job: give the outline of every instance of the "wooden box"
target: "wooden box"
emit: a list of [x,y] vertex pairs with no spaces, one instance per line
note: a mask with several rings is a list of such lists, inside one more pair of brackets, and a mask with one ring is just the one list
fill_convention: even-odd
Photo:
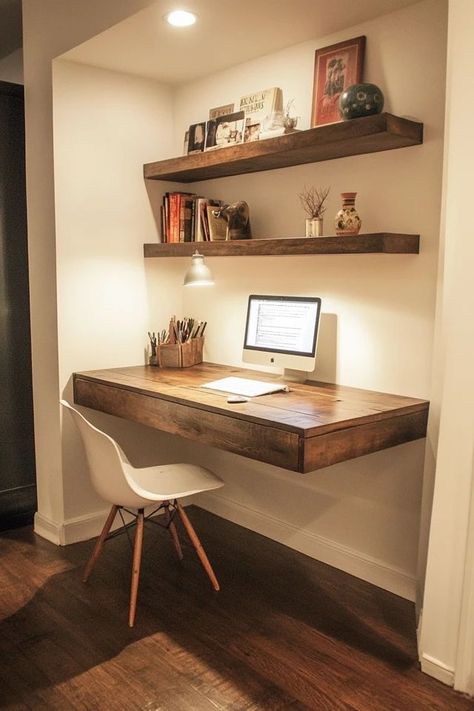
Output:
[[157,346],[158,365],[165,368],[183,368],[195,365],[203,361],[203,351],[204,337],[196,337],[182,344],[165,344]]

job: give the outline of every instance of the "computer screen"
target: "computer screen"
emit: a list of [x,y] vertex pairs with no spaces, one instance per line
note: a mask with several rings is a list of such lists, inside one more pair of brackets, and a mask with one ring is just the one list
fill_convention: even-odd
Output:
[[317,340],[321,305],[321,299],[316,297],[249,295],[243,352],[243,360],[248,362],[306,371],[313,371],[315,364]]

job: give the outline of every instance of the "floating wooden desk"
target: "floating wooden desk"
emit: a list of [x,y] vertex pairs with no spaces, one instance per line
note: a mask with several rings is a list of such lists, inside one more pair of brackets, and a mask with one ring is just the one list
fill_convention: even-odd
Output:
[[204,383],[231,375],[271,381],[279,380],[277,376],[239,368],[203,363],[186,369],[161,369],[147,366],[125,367],[74,374],[74,400],[78,404],[134,421],[180,436],[297,472],[307,472],[406,442],[425,437],[429,403],[422,400],[323,383],[290,384],[291,391],[262,396],[240,404],[227,404],[225,394],[199,388]]

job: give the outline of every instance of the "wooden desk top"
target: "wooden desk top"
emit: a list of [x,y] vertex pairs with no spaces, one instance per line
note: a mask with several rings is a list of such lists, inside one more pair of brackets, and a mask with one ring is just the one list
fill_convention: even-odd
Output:
[[74,374],[74,398],[77,403],[246,456],[299,472],[306,472],[425,436],[429,402],[422,400],[318,382],[290,383],[290,393],[281,392],[250,399],[247,403],[228,404],[226,394],[203,389],[201,384],[224,377],[238,376],[273,382],[279,380],[279,376],[235,367],[203,363],[186,369],[161,369],[147,366],[125,367]]

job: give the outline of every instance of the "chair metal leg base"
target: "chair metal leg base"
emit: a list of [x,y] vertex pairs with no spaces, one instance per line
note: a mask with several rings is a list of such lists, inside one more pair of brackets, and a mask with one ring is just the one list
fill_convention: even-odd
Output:
[[199,539],[184,509],[179,501],[175,500],[174,504],[176,507],[180,516],[187,533],[208,576],[215,591],[220,591],[220,586],[210,563]]
[[[139,509],[137,515],[125,508],[124,510],[137,518],[135,522],[126,524],[121,531],[109,533],[118,510],[124,508],[113,504],[101,533],[96,542],[92,553],[84,569],[83,582],[87,581],[102,551],[104,544],[108,537],[114,537],[125,530],[128,535],[128,528],[136,522],[136,530],[133,548],[133,555],[129,612],[129,626],[133,628],[135,620],[142,554],[145,517],[143,508]],[[173,517],[177,510],[190,540],[196,551],[202,565],[208,576],[215,591],[219,591],[220,587],[212,567],[199,539],[184,509],[177,500],[171,502],[166,501],[160,507],[165,508],[166,516],[166,522],[165,526],[169,531],[179,560],[184,557]]]

